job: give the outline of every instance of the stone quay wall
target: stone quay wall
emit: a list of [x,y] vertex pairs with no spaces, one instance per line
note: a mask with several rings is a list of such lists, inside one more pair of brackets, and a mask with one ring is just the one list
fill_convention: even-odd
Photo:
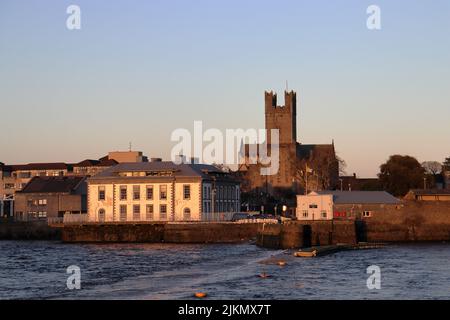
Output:
[[313,221],[294,221],[279,225],[266,225],[258,231],[257,244],[263,247],[280,249],[297,248],[321,245],[328,245],[342,243],[353,244],[357,242],[415,242],[438,241],[450,241],[450,202],[434,202],[405,201],[399,206],[388,206],[374,212],[372,217],[356,220]]
[[146,243],[235,243],[250,240],[256,238],[259,224],[255,223],[235,224],[237,223],[179,223],[175,224],[165,223],[150,223],[148,224],[95,224],[73,225],[66,225],[62,230],[62,240],[65,242],[123,242]]
[[24,222],[0,221],[0,240],[59,240],[61,237],[61,233],[59,229],[51,228],[48,225],[46,221]]

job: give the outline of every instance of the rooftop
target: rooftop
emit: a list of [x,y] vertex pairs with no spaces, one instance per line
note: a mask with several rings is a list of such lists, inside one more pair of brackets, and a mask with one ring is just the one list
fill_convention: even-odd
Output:
[[33,177],[30,181],[20,193],[69,193],[77,188],[79,184],[85,180],[85,177],[66,177]]
[[450,195],[450,190],[448,189],[426,189],[428,190],[420,189],[412,189],[414,190],[410,190],[409,193],[412,193],[416,195]]
[[68,165],[64,163],[29,163],[31,164],[13,165],[5,165],[3,168],[4,171],[22,171],[41,170],[66,170],[68,169]]
[[105,158],[101,158],[100,160],[96,160],[88,159],[82,161],[76,164],[73,164],[73,167],[109,167],[118,164],[118,162],[112,159],[108,159],[107,157]]
[[399,204],[401,200],[399,200],[387,192],[383,191],[319,191],[317,192],[312,192],[308,195],[333,195],[334,203],[339,204]]
[[120,176],[120,173],[129,172],[161,173],[170,172],[171,176],[192,177],[210,178],[210,174],[217,174],[224,175],[227,173],[215,166],[203,164],[179,164],[169,161],[156,161],[154,162],[122,163],[120,163],[115,166],[105,170],[94,177],[90,178],[90,180],[96,180],[94,179],[116,177]]

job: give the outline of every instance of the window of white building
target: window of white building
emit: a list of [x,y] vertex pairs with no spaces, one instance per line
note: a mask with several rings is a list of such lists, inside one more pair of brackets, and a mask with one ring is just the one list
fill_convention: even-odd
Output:
[[183,219],[186,221],[190,221],[191,219],[191,210],[189,208],[185,208],[183,212]]
[[147,205],[146,206],[146,220],[150,221],[154,220],[154,208],[153,204],[149,204]]
[[140,220],[140,205],[133,205],[133,220],[138,221]]
[[160,200],[166,200],[167,198],[167,186],[165,185],[161,185],[160,188]]
[[120,200],[127,200],[127,186],[120,186]]
[[134,185],[133,188],[133,200],[140,200],[140,186],[138,185]]
[[105,200],[105,187],[103,186],[99,186],[98,189],[98,200],[101,201]]
[[191,190],[190,185],[183,185],[183,197],[185,200],[189,200],[191,197]]
[[148,185],[146,188],[146,194],[147,200],[153,200],[153,185]]
[[167,218],[167,205],[163,204],[161,204],[160,207],[160,219],[162,220],[166,220]]
[[120,221],[127,221],[127,205],[120,205]]

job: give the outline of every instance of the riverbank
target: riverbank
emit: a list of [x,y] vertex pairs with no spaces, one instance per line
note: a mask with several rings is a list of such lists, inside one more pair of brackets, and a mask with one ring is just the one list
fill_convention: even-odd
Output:
[[62,241],[69,243],[78,243],[82,242],[93,243],[178,243],[237,243],[251,240],[256,238],[261,223],[178,223],[174,224],[170,223],[126,224],[116,223],[114,224],[97,224],[67,225],[62,228]]
[[407,201],[394,208],[383,208],[373,213],[371,217],[360,220],[306,221],[289,221],[282,224],[264,223],[236,223],[226,222],[206,223],[202,222],[194,223],[119,223],[64,225],[49,227],[45,221],[29,222],[0,222],[0,240],[61,240],[68,243],[84,242],[99,243],[111,243],[116,242],[135,243],[237,243],[256,239],[257,244],[262,247],[273,249],[287,249],[340,244],[338,243],[355,244],[361,242],[450,242],[450,203],[442,202],[427,202]]
[[0,224],[0,240],[61,240],[61,230],[57,228],[53,228],[49,227],[46,221],[22,222],[16,222],[10,221],[6,222],[2,221]]

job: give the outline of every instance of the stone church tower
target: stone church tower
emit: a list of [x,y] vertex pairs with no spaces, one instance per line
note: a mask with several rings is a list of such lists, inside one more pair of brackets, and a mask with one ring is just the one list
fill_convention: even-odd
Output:
[[[334,143],[321,145],[311,144],[302,144],[297,142],[297,97],[294,91],[284,91],[284,105],[277,105],[277,94],[272,91],[265,93],[265,127],[267,131],[268,151],[271,143],[270,129],[279,129],[279,169],[276,175],[264,176],[260,174],[261,164],[252,164],[248,161],[249,145],[244,146],[245,163],[238,169],[242,180],[242,191],[247,192],[265,192],[275,196],[282,194],[294,194],[303,193],[306,187],[304,174],[309,175],[308,191],[316,190],[331,189],[337,185],[339,174],[339,169],[334,147]],[[312,169],[312,173],[306,173],[306,168]]]
[[277,106],[277,94],[270,92],[265,92],[265,126],[268,131],[267,135],[269,140],[268,142],[270,145],[270,129],[278,129],[280,136],[280,144],[295,144],[297,137],[297,131],[296,118],[297,114],[296,95],[295,91],[285,92],[285,106]]

